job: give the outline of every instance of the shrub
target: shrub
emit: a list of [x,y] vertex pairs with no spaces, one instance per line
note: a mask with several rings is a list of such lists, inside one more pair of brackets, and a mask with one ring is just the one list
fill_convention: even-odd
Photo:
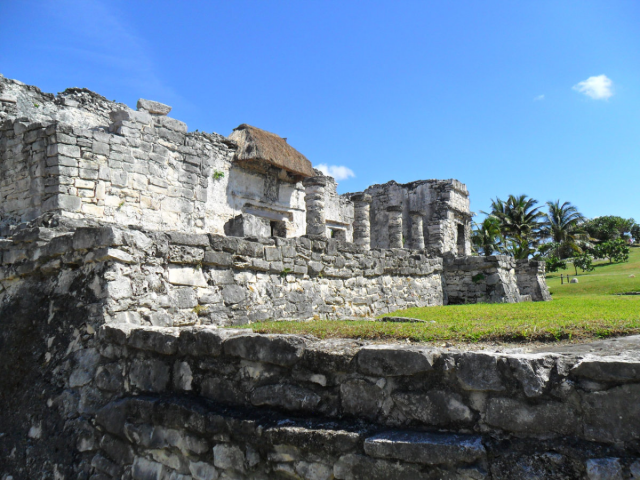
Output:
[[593,260],[592,256],[585,252],[580,254],[575,254],[573,258],[573,263],[575,270],[576,275],[578,274],[577,269],[580,268],[583,272],[588,271],[593,271],[595,267],[592,264]]
[[595,257],[602,258],[608,258],[610,263],[617,262],[625,262],[629,260],[629,247],[626,241],[621,238],[616,238],[618,239],[611,240],[595,245],[593,252]]
[[553,255],[545,259],[546,267],[546,272],[556,272],[560,269],[566,268],[566,261],[560,260],[557,256]]

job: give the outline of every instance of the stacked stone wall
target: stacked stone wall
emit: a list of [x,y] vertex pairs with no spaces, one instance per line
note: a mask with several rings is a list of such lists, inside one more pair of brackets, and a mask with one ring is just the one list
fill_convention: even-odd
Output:
[[41,123],[29,122],[24,119],[12,121],[7,120],[0,123],[0,237],[6,229],[5,225],[29,222],[41,214],[43,210],[43,203],[56,187],[50,184],[47,178],[47,150],[50,140],[47,130]]
[[93,263],[107,264],[104,279],[96,288],[104,299],[104,313],[106,320],[168,326],[200,324],[235,325],[269,319],[291,319],[361,317],[378,315],[402,308],[443,304],[442,261],[404,250],[384,251],[367,251],[350,244],[327,239],[267,239],[251,240],[214,235],[146,233],[136,230],[124,230],[113,227],[80,228],[71,233],[37,227],[23,230],[10,239],[0,242],[1,261],[0,280],[12,280],[44,271],[60,270]]
[[517,284],[521,294],[530,296],[533,301],[548,301],[552,299],[546,282],[545,273],[545,262],[541,261],[527,260],[516,260],[516,272]]
[[143,226],[147,228],[192,231],[205,230],[211,215],[207,202],[213,168],[218,163],[230,164],[231,150],[219,135],[186,135],[186,124],[165,116],[152,116],[146,112],[120,111],[120,117],[129,119],[113,123],[114,134],[105,127],[91,130],[57,122],[44,127],[39,123],[4,121],[0,135],[0,145],[4,145],[0,166],[5,176],[2,181],[1,222],[7,224],[28,221],[47,211],[62,212],[69,216],[92,218],[119,224]]
[[[371,213],[371,246],[379,248],[389,248],[389,224],[390,220],[388,208],[400,206],[402,210],[402,236],[408,245],[423,243],[431,255],[441,255],[445,253],[451,253],[459,255],[467,255],[471,254],[470,243],[469,195],[465,185],[456,180],[423,180],[405,184],[399,184],[393,181],[386,184],[370,186],[363,192],[372,196]],[[410,212],[422,212],[423,227],[422,242],[412,238],[413,225],[416,215]],[[458,224],[464,227],[464,241],[458,246]],[[353,194],[345,194],[349,197]]]
[[[65,371],[65,395],[54,403],[57,410],[82,408],[82,416],[67,420],[76,430],[77,468],[101,478],[174,478],[178,479],[219,478],[383,479],[486,479],[539,478],[633,478],[640,465],[636,445],[640,435],[635,399],[639,394],[638,357],[567,354],[518,354],[444,351],[422,346],[364,345],[351,341],[320,341],[285,335],[256,335],[250,331],[194,327],[178,329],[111,324],[100,327],[89,351],[77,350]],[[72,398],[89,399],[75,405]]]
[[447,304],[500,303],[515,303],[532,298],[520,293],[515,269],[516,263],[512,256],[477,256],[455,257],[451,254],[444,257],[444,265],[447,300]]

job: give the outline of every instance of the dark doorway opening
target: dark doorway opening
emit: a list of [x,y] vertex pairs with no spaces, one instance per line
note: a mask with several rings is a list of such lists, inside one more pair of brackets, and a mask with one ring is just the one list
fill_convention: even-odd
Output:
[[464,255],[465,253],[465,226],[461,224],[457,224],[457,251],[458,255]]
[[277,237],[286,238],[286,223],[283,221],[272,221],[270,222],[271,232],[271,236],[273,237]]
[[334,239],[342,241],[346,241],[346,230],[342,229],[330,229],[330,237]]

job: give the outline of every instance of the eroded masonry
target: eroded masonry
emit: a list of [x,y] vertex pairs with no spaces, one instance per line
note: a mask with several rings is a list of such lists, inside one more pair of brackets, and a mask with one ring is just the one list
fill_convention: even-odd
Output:
[[640,361],[635,354],[547,353],[532,354],[441,351],[432,347],[377,345],[354,341],[327,341],[284,335],[256,335],[251,330],[225,328],[271,319],[289,320],[367,318],[409,307],[486,302],[550,301],[542,264],[503,256],[471,256],[469,193],[457,180],[427,180],[371,186],[362,192],[338,195],[334,179],[323,175],[282,137],[248,125],[239,125],[229,137],[188,131],[185,124],[169,116],[169,106],[141,99],[136,111],[83,89],[70,89],[56,96],[0,76],[0,479],[161,479],[190,480],[294,478],[316,480],[365,479],[638,478]]

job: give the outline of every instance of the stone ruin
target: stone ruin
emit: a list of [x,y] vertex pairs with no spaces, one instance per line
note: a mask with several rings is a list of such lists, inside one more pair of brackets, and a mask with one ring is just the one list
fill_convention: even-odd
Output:
[[257,335],[249,329],[225,328],[271,319],[289,320],[367,318],[410,307],[485,302],[550,301],[542,263],[471,255],[469,195],[465,185],[455,180],[432,180],[371,186],[362,192],[338,195],[335,180],[322,174],[283,137],[243,124],[229,136],[188,131],[185,124],[168,116],[169,106],[141,99],[136,111],[84,89],[69,89],[56,96],[0,76],[0,406],[0,478],[190,480],[291,478],[316,480],[365,479],[640,478],[638,404],[640,364],[635,356],[612,357],[593,353],[495,353],[450,351],[424,346],[383,345],[353,340],[326,340],[286,335]]

